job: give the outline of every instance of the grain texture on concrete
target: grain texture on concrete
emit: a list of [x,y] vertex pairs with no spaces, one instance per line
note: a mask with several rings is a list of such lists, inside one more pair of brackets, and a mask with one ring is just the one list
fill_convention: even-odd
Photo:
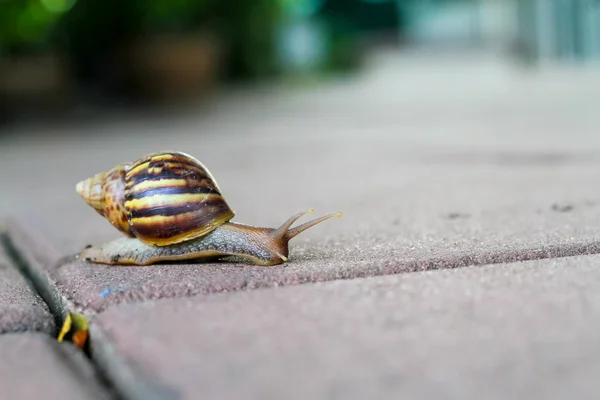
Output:
[[598,399],[600,395],[597,379],[600,373],[600,255],[569,258],[341,281],[266,290],[121,305],[99,315],[92,330],[110,338],[119,355],[153,373],[167,384],[177,387],[184,398],[225,399],[369,399],[374,398],[425,399]]
[[[9,183],[11,188],[0,199],[0,214],[7,212],[41,240],[28,247],[36,250],[61,293],[75,304],[93,311],[126,301],[171,297],[390,273],[599,252],[600,187],[597,183],[600,166],[599,114],[594,110],[600,99],[597,75],[527,74],[493,57],[460,57],[411,54],[389,58],[357,79],[305,91],[281,90],[238,93],[218,99],[207,112],[194,112],[187,116],[125,116],[121,119],[73,126],[47,126],[37,135],[26,129],[0,145],[0,181]],[[313,207],[318,215],[341,211],[344,218],[331,220],[292,239],[290,264],[285,267],[259,268],[227,264],[111,268],[66,260],[88,244],[100,244],[121,235],[75,194],[75,183],[116,165],[162,149],[184,150],[201,160],[212,172],[239,222],[261,226],[278,226],[292,214]],[[442,64],[439,74],[431,73]]]
[[12,332],[37,331],[54,334],[56,330],[54,318],[50,313],[46,304],[42,299],[32,288],[21,274],[13,261],[8,257],[0,242],[0,333]]
[[[327,221],[292,240],[290,262],[283,266],[257,267],[242,264],[220,263],[206,265],[188,264],[165,264],[146,267],[113,267],[74,260],[71,256],[87,244],[98,244],[119,236],[118,232],[73,194],[71,215],[79,226],[73,233],[56,229],[52,235],[46,224],[54,226],[51,215],[34,223],[22,223],[32,234],[18,236],[16,223],[12,232],[17,243],[29,243],[27,236],[42,236],[31,249],[42,249],[39,258],[55,258],[45,264],[60,291],[77,306],[99,311],[111,304],[148,299],[296,284],[300,283],[472,265],[594,253],[600,252],[600,225],[592,222],[600,219],[600,188],[597,184],[598,168],[574,165],[513,167],[404,165],[401,160],[389,156],[376,172],[355,170],[350,178],[341,170],[351,170],[353,160],[339,156],[338,161],[339,179],[328,176],[310,181],[315,193],[307,194],[300,186],[286,186],[284,200],[265,203],[240,196],[248,178],[241,173],[230,191],[238,194],[240,206],[238,221],[276,227],[304,205],[317,207],[317,214],[341,210],[345,216]],[[317,176],[299,169],[293,172],[281,172],[269,179],[276,182],[288,174],[303,182],[302,175]],[[263,167],[256,166],[254,172],[262,176]],[[252,211],[243,203],[255,205]]]
[[107,390],[99,383],[97,375],[88,363],[83,354],[68,344],[60,344],[48,336],[37,333],[22,333],[0,335],[0,397],[4,399],[25,400],[40,398],[51,400],[82,399],[107,400],[114,398],[111,392]]

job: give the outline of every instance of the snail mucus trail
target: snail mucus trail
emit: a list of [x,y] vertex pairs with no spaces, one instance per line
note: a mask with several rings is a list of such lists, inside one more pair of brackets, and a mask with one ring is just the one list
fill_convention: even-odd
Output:
[[150,154],[132,163],[124,163],[77,183],[76,191],[87,203],[125,236],[97,246],[87,246],[77,257],[95,263],[118,265],[148,265],[160,262],[190,260],[204,262],[232,256],[243,258],[256,265],[271,266],[287,262],[289,253],[288,242],[302,232],[341,213],[329,214],[292,228],[293,224],[302,216],[313,212],[312,209],[294,214],[278,228],[255,227],[230,221],[235,214],[226,202],[216,181],[207,168],[195,158],[183,152],[164,151]]

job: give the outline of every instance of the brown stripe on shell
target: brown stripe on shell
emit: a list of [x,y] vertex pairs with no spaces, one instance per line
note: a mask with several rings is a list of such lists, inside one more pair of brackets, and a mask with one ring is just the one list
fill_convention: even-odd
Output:
[[202,170],[206,169],[198,160],[191,156],[180,152],[161,152],[159,153],[151,153],[142,158],[141,158],[131,165],[130,171],[135,172],[139,168],[143,169],[142,165],[146,164],[151,167],[159,167],[163,164],[172,163],[186,164],[187,165],[200,167]]
[[169,152],[158,152],[149,154],[139,159],[133,163],[128,171],[127,178],[127,184],[129,185],[130,177],[137,175],[140,172],[147,171],[151,164],[155,165],[160,162],[175,157]]
[[129,201],[140,198],[164,194],[207,194],[209,193],[221,195],[221,193],[209,178],[196,180],[190,177],[182,178],[171,178],[162,176],[152,179],[148,179],[126,188],[125,193],[125,199]]
[[161,195],[174,195],[193,194],[197,195],[204,194],[212,194],[221,195],[217,190],[204,185],[185,185],[185,180],[183,185],[162,185],[164,186],[155,185],[144,188],[137,188],[128,191],[127,196],[127,200],[130,201],[134,199],[140,199],[145,197],[149,197]]
[[149,217],[159,215],[170,216],[194,212],[211,212],[215,207],[220,208],[224,202],[222,196],[215,194],[184,194],[180,195],[162,195],[151,198],[137,198],[133,200],[124,202],[129,211],[130,219]]
[[131,175],[136,175],[141,172],[156,174],[159,174],[163,168],[168,168],[172,169],[176,168],[192,170],[201,174],[206,174],[207,172],[206,167],[194,160],[188,159],[172,159],[174,160],[162,161],[147,161],[135,166],[127,172]]
[[216,181],[216,180],[206,166],[201,162],[197,159],[190,155],[180,152],[164,152],[157,155],[153,156],[158,159],[162,159],[162,157],[170,157],[168,162],[177,162],[181,164],[187,165],[194,166],[198,168],[205,174],[206,174],[216,187],[216,188],[220,190]]
[[126,180],[126,186],[128,187],[130,186],[132,182],[130,182],[128,178],[132,176],[135,176],[141,172],[147,171],[146,170],[148,166],[148,163],[146,163],[140,164],[136,163],[131,166],[131,168],[127,171]]
[[208,207],[202,212],[191,212],[167,216],[163,215],[158,215],[141,218],[132,218],[130,222],[132,230],[141,241],[159,246],[177,243],[204,235],[210,232],[219,226],[233,218],[234,214],[224,202],[218,202]]
[[144,170],[136,173],[128,174],[126,178],[128,183],[126,188],[132,189],[137,185],[144,182],[156,180],[171,179],[185,179],[189,184],[193,184],[194,181],[203,181],[203,185],[214,187],[216,189],[217,187],[205,172],[195,167],[184,166],[180,164],[175,165],[166,165],[161,168],[159,173],[154,173],[149,169]]

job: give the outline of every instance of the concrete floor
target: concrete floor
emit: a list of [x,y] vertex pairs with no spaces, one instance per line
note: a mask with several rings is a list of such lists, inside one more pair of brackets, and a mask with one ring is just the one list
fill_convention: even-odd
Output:
[[[600,365],[593,356],[600,348],[594,323],[600,318],[598,273],[600,194],[597,178],[600,168],[600,113],[600,71],[564,69],[528,71],[495,55],[412,53],[400,55],[381,54],[360,79],[301,89],[274,88],[223,94],[207,111],[177,116],[126,116],[94,123],[21,128],[5,138],[0,147],[0,215],[6,215],[5,233],[38,289],[47,288],[43,297],[53,315],[68,310],[86,313],[91,320],[91,366],[99,369],[116,391],[127,398],[256,398],[522,398],[597,398],[600,389],[594,380]],[[72,258],[87,244],[100,244],[120,235],[75,194],[74,183],[122,162],[162,149],[183,150],[201,159],[213,173],[240,222],[275,227],[297,212],[314,206],[317,215],[340,211],[345,215],[314,228],[292,240],[289,264],[266,268],[233,263],[156,265],[152,267],[107,267]],[[20,315],[51,316],[35,302]],[[0,309],[14,301],[0,296]]]

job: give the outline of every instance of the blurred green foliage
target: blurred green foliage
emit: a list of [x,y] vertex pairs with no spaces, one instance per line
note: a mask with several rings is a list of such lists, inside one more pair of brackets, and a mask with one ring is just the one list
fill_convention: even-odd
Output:
[[[76,74],[90,75],[89,79],[97,79],[98,70],[110,68],[116,53],[134,39],[147,35],[170,33],[209,33],[216,36],[224,47],[226,58],[225,79],[269,77],[281,71],[277,51],[277,34],[286,23],[295,18],[313,18],[326,26],[327,35],[325,44],[327,55],[325,68],[333,70],[355,66],[361,56],[355,46],[360,34],[371,29],[369,20],[379,27],[385,25],[391,28],[397,23],[392,0],[380,0],[371,4],[362,0],[0,0],[0,54],[50,50],[58,52],[68,57]],[[373,6],[388,3],[390,7]]]
[[0,0],[0,51],[11,53],[26,51],[32,51],[48,45],[52,40],[55,27],[60,19],[73,5],[76,0]]
[[210,7],[214,1],[212,0],[172,0],[168,1],[162,0],[130,0],[127,5],[121,7],[131,7],[133,10],[133,15],[136,15],[139,23],[146,29],[162,29],[160,28],[180,29],[192,26],[198,23],[198,17],[204,13],[210,11]]
[[282,14],[281,0],[59,0],[0,0],[0,52],[18,53],[39,49],[59,50],[70,55],[74,62],[90,56],[106,54],[142,34],[203,31],[207,30],[221,38],[226,46],[232,75],[240,77],[262,76],[274,71],[274,34]]
[[260,77],[267,76],[277,71],[275,48],[275,33],[282,19],[283,11],[280,0],[235,0],[223,1],[215,0],[214,18],[224,39],[229,43],[230,73],[233,78],[250,76]]

